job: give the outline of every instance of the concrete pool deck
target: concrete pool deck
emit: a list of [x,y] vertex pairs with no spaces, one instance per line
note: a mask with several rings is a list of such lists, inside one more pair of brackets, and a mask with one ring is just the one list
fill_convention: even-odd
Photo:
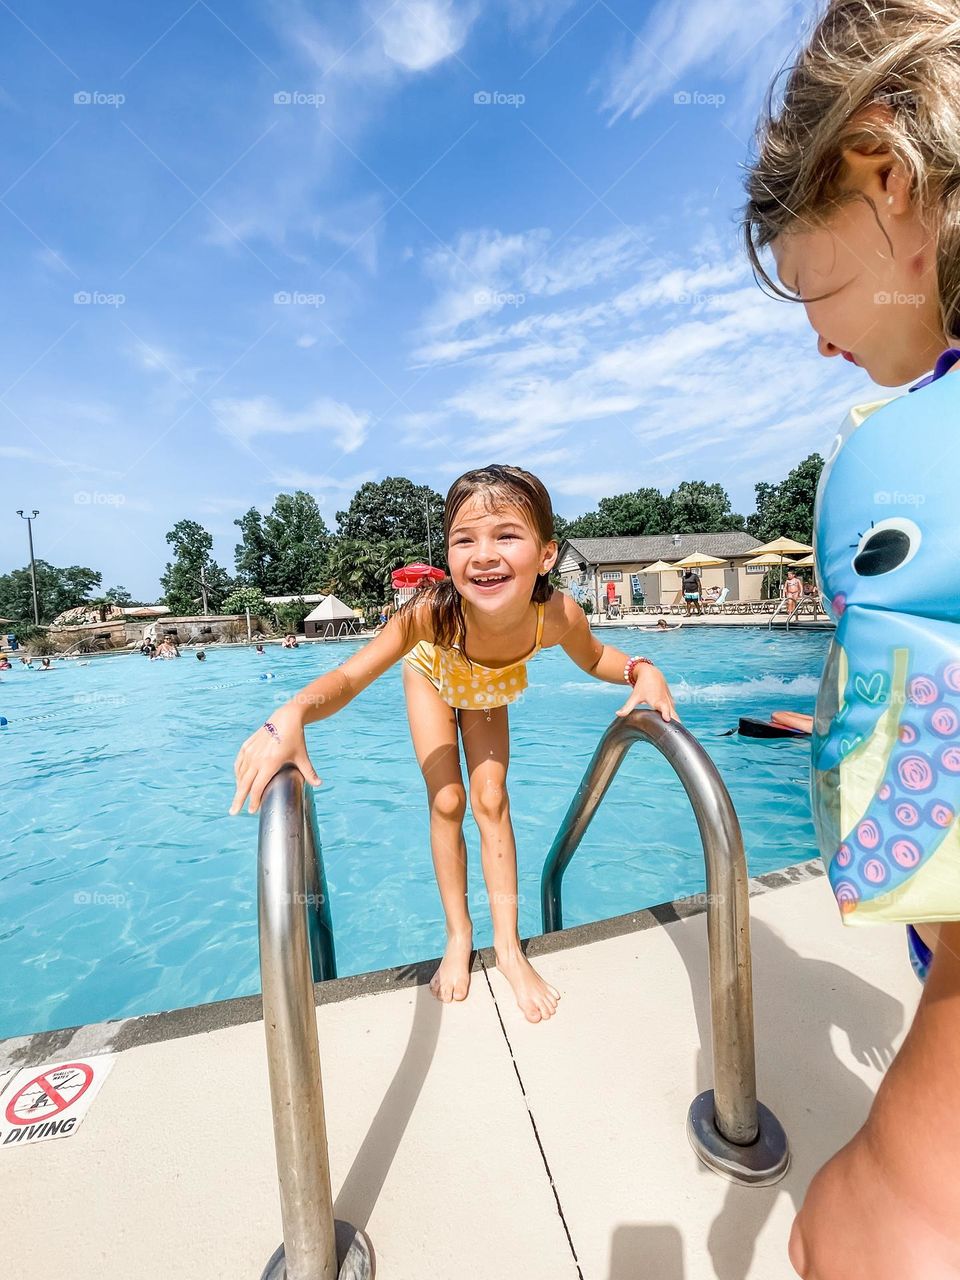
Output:
[[[477,958],[470,998],[458,1006],[440,1006],[428,992],[429,964],[338,980],[315,989],[336,1214],[368,1230],[381,1280],[563,1280],[789,1280],[786,1242],[794,1212],[814,1171],[863,1123],[874,1092],[912,1017],[921,990],[907,962],[902,928],[843,929],[817,864],[804,864],[750,882],[759,1095],[786,1128],[794,1159],[784,1182],[763,1190],[734,1187],[702,1169],[686,1142],[684,1121],[692,1097],[711,1084],[705,917],[695,898],[531,941],[530,955],[563,996],[557,1017],[544,1026],[527,1025],[486,951]],[[32,1280],[105,1280],[136,1275],[158,1280],[256,1277],[282,1238],[260,1001],[252,998],[0,1042],[0,1068],[62,1063],[84,1054],[113,1054],[113,1068],[75,1135],[0,1152],[0,1194],[7,1207],[2,1274]]]

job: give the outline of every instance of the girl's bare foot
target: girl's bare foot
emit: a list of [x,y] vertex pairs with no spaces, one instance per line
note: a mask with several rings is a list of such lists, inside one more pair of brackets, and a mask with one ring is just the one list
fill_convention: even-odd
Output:
[[470,983],[470,969],[472,950],[472,932],[449,934],[446,948],[440,964],[430,983],[430,989],[436,998],[446,1003],[464,1000],[468,994]]
[[535,1023],[548,1019],[555,1013],[560,996],[558,991],[547,983],[538,975],[524,955],[516,941],[505,947],[495,946],[497,966],[511,985],[519,1007],[528,1021]]

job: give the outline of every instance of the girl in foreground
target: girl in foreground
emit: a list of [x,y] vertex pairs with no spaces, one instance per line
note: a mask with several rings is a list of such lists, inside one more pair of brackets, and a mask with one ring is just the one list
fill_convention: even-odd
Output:
[[[886,590],[917,640],[947,653],[947,681],[955,680],[960,649],[960,611],[952,578],[960,417],[960,379],[954,379],[960,334],[960,6],[953,0],[834,0],[790,72],[781,108],[760,127],[758,157],[748,171],[744,228],[754,269],[779,295],[803,302],[821,355],[854,361],[880,386],[899,387],[934,367],[936,382],[889,406],[867,405],[851,413],[858,430],[832,457],[820,485],[820,524],[832,531],[851,520],[850,537],[817,547],[820,573],[850,584],[842,593],[821,580],[845,625],[856,597],[882,620]],[[931,963],[915,1020],[860,1132],[815,1176],[794,1226],[789,1255],[798,1274],[810,1280],[957,1280],[960,1269],[960,896],[952,888],[950,865],[943,864],[940,893],[913,952]],[[897,918],[897,895],[851,884],[850,867],[883,884],[955,838],[956,808],[939,803],[934,811],[939,830],[928,827],[913,840],[896,837],[869,856],[853,852],[857,842],[893,829],[893,817],[842,832],[829,871],[848,916]],[[858,806],[857,781],[869,764],[869,736],[858,738],[851,724],[871,725],[875,687],[846,688],[842,708],[823,699],[835,677],[829,661],[821,694],[833,731],[815,741],[814,769],[841,779],[833,814]],[[869,449],[893,414],[911,416],[948,444],[943,448],[921,432],[906,442],[908,455],[929,464],[913,510],[890,509],[891,494],[872,492],[880,459]],[[917,609],[912,594],[917,570],[906,565],[918,551],[945,566],[945,576]],[[925,693],[915,682],[900,716],[899,744],[912,742]],[[845,512],[831,505],[830,468],[835,476],[864,475]],[[772,250],[780,285],[768,276],[759,257],[765,246]],[[959,757],[949,742],[937,748],[948,763],[942,785]],[[926,786],[919,761],[903,785]],[[912,823],[913,804],[904,804],[893,815]],[[820,703],[816,729],[825,735]]]
[[293,763],[311,785],[321,784],[305,750],[304,725],[334,714],[399,660],[413,744],[427,790],[433,860],[446,921],[447,946],[430,986],[443,1002],[465,999],[469,988],[473,930],[467,902],[466,849],[462,830],[467,797],[461,773],[458,731],[466,759],[472,811],[480,833],[482,866],[490,906],[497,964],[510,983],[526,1019],[536,1023],[554,1014],[560,994],[540,977],[522,954],[518,932],[516,848],[506,787],[509,747],[507,706],[526,688],[526,664],[540,649],[559,645],[580,668],[600,680],[631,687],[620,717],[642,703],[652,706],[667,720],[679,718],[662,674],[645,658],[633,658],[599,641],[591,632],[581,605],[548,584],[557,556],[551,500],[540,480],[516,467],[492,466],[466,473],[452,484],[445,503],[444,534],[450,578],[423,589],[391,618],[376,637],[337,668],[314,681],[278,710],[243,744],[235,764],[237,787],[230,813],[238,813],[249,795],[249,812],[257,812],[266,785],[284,763]]

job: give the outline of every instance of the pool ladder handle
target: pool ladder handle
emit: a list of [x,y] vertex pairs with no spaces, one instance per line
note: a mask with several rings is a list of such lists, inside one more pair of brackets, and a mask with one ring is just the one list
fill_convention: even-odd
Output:
[[[805,613],[811,614],[815,623],[819,614],[823,613],[825,618],[830,616],[825,607],[822,596],[819,592],[814,596],[802,597],[793,613],[786,616],[785,621],[785,630],[789,631],[791,622],[796,620]],[[780,613],[786,611],[786,598],[780,600],[768,621],[768,630],[772,630],[775,620]]]
[[258,907],[263,1013],[280,1197],[283,1241],[266,1265],[260,1280],[370,1280],[374,1273],[372,1250],[364,1234],[346,1223],[334,1220],[313,983],[337,976],[329,903],[312,793],[305,794],[303,777],[293,765],[285,765],[267,786],[262,799],[258,851]]
[[749,916],[748,877],[741,830],[730,796],[712,758],[685,728],[649,709],[634,709],[628,716],[615,719],[604,734],[581,781],[545,861],[541,883],[543,933],[562,929],[562,877],[629,748],[640,739],[658,749],[676,771],[694,810],[704,851],[707,895],[707,920],[714,1087],[695,1098],[689,1109],[686,1130],[693,1149],[707,1167],[734,1182],[755,1186],[774,1184],[786,1174],[790,1157],[786,1133],[772,1112],[757,1100]]

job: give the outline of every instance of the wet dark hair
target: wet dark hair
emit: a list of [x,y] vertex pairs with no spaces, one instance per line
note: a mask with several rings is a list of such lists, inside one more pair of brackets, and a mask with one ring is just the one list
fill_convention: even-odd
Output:
[[[552,501],[543,483],[530,472],[512,466],[493,464],[463,473],[451,486],[445,501],[443,524],[444,544],[448,548],[451,529],[461,508],[470,500],[480,500],[488,512],[493,513],[508,507],[518,508],[543,545],[555,539]],[[402,605],[395,616],[405,624],[415,611],[425,607],[431,611],[435,644],[446,647],[452,645],[465,631],[461,597],[450,577],[431,583],[419,589],[416,595]],[[533,603],[545,603],[554,593],[547,574],[538,574],[531,597]]]

